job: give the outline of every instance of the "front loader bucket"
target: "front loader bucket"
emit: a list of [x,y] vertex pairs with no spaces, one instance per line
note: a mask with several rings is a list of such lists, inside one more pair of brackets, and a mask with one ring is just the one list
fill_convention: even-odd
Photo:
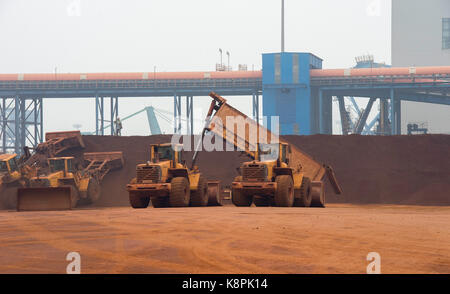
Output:
[[66,210],[71,209],[73,204],[72,197],[75,197],[71,193],[71,187],[33,187],[31,188],[19,188],[17,194],[17,211],[39,211],[62,210]]
[[220,182],[218,181],[210,181],[206,184],[208,184],[208,198],[209,198],[208,202],[208,206],[222,206],[222,196],[220,190]]

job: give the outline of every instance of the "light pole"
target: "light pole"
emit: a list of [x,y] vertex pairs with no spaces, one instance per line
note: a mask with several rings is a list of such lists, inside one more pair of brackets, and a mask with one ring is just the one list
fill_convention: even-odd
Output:
[[285,50],[285,38],[284,33],[285,35],[284,20],[284,0],[280,0],[282,1],[281,6],[282,6],[281,9],[282,10],[281,13],[281,52],[284,52]]
[[220,56],[220,62],[221,68],[223,66],[223,62],[221,61],[223,61],[222,56],[222,50],[223,49],[219,48]]
[[229,51],[226,52],[228,59],[228,69],[227,69],[229,72],[230,68],[230,55]]

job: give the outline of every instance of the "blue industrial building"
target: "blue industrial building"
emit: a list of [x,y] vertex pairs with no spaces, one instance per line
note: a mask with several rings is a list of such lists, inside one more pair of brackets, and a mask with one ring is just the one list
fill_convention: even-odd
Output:
[[284,53],[275,53],[263,54],[263,70],[262,74],[263,96],[263,116],[267,118],[267,125],[270,129],[271,123],[271,117],[275,116],[279,117],[280,134],[296,134],[309,135],[319,132],[318,120],[319,118],[317,100],[311,89],[310,69],[322,69],[322,60],[314,55],[309,53]]

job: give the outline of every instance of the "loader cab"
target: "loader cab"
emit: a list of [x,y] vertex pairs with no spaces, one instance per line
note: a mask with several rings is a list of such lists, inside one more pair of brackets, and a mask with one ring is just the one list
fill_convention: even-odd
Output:
[[289,162],[290,146],[285,143],[258,143],[257,157],[259,161],[264,162],[276,161],[278,160],[282,163],[288,164]]
[[1,155],[0,156],[0,172],[3,173],[7,173],[11,174],[15,172],[18,172],[18,166],[16,160],[16,154],[3,154]]
[[159,144],[157,145],[152,145],[151,148],[151,161],[154,163],[166,161],[171,161],[172,164],[174,168],[176,164],[181,164],[183,161],[181,153],[181,149],[182,145],[178,144],[173,145],[171,144]]
[[60,171],[67,172],[73,172],[73,157],[61,157],[59,158],[52,158],[48,159],[48,163],[50,170],[51,173],[55,173]]

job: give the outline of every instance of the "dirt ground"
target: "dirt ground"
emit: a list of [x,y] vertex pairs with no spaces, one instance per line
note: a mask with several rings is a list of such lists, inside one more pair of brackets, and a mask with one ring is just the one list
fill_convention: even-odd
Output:
[[299,208],[239,208],[232,206],[200,208],[179,208],[134,210],[128,207],[95,208],[58,212],[26,212],[0,211],[0,273],[65,273],[67,264],[66,255],[70,252],[80,252],[82,273],[365,273],[368,262],[365,258],[369,252],[378,252],[381,256],[381,273],[450,273],[450,207],[382,205],[331,204],[327,209]]

